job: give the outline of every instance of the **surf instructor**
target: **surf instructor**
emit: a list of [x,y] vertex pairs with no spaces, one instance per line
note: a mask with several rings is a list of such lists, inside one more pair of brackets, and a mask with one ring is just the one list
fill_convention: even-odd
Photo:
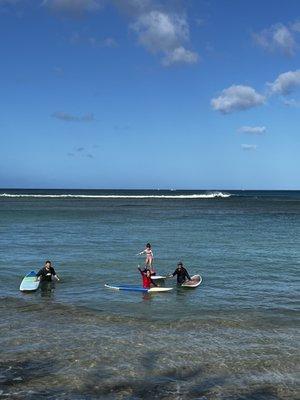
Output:
[[41,281],[42,282],[51,282],[52,278],[52,276],[58,281],[60,280],[57,275],[54,269],[51,264],[51,261],[47,260],[45,263],[44,267],[37,273],[36,278],[36,279]]
[[180,285],[187,281],[187,280],[191,280],[190,276],[188,272],[185,267],[184,267],[182,262],[178,262],[177,267],[173,273],[168,276],[173,277],[176,275],[177,275],[177,284]]

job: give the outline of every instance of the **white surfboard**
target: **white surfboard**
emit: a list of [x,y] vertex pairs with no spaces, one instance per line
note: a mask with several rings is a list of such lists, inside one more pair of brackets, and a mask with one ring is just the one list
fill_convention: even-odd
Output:
[[36,275],[35,271],[31,271],[24,277],[20,285],[20,291],[25,292],[30,292],[35,291],[38,289],[40,282],[39,280],[36,280]]
[[173,290],[173,288],[165,287],[152,287],[154,288],[150,288],[148,291],[148,293],[163,292],[167,292]]
[[200,285],[202,281],[202,277],[199,275],[195,275],[191,277],[191,280],[184,282],[181,286],[181,287],[188,288],[195,288]]
[[154,281],[158,280],[162,280],[166,279],[166,276],[156,275],[151,275],[151,279]]

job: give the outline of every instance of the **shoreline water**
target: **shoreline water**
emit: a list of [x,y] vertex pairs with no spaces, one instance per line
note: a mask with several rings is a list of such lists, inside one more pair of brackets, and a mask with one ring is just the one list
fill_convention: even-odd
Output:
[[[222,199],[149,199],[21,198],[0,197],[0,310],[1,314],[0,339],[2,354],[0,365],[0,397],[11,399],[156,399],[296,399],[299,382],[296,375],[298,339],[297,326],[297,278],[299,270],[300,192],[287,194],[241,193]],[[148,240],[152,243],[158,272],[172,272],[178,259],[182,259],[191,273],[201,273],[204,282],[194,291],[175,289],[168,294],[146,295],[113,292],[103,288],[106,282],[140,283],[136,268],[142,260],[134,255]],[[21,294],[18,289],[21,279],[31,269],[38,269],[47,258],[51,259],[62,280],[52,291]]]

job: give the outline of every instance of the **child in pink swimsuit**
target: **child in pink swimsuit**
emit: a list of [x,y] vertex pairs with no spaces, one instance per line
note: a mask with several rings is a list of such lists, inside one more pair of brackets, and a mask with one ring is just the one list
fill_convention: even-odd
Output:
[[154,258],[152,250],[151,245],[152,244],[148,243],[147,242],[145,250],[139,253],[139,255],[146,254],[145,267],[150,269],[151,273],[151,275],[155,275],[155,271],[152,264],[153,264],[153,260]]

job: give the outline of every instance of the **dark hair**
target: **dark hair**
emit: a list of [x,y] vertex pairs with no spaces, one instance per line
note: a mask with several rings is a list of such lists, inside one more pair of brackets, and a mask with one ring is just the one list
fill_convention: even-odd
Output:
[[149,243],[147,243],[146,246],[147,247],[151,248],[151,244]]
[[182,262],[178,262],[177,266],[183,266],[183,263]]
[[47,264],[49,263],[51,267],[51,262],[52,261],[48,260],[44,263]]

